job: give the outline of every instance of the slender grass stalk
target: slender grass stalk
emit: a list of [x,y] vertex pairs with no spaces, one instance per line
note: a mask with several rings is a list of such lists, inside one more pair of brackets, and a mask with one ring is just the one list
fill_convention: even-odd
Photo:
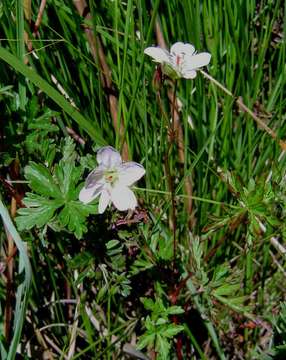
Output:
[[[6,295],[5,316],[4,318],[5,330],[4,329],[6,339],[9,343],[12,321],[12,309],[13,291],[14,259],[15,251],[14,246],[14,242],[12,237],[8,232],[7,237],[7,274],[6,291]],[[17,205],[15,198],[11,198],[11,215],[13,219],[16,213]]]
[[196,350],[199,354],[201,360],[208,360],[200,346],[197,341],[190,329],[186,324],[185,326],[185,330],[189,337],[191,341],[191,342]]
[[27,251],[26,244],[22,240],[19,235],[12,221],[8,211],[0,198],[0,214],[9,234],[11,235],[16,245],[19,252],[19,275],[23,272],[25,273],[24,279],[22,283],[18,286],[16,296],[16,302],[14,314],[13,333],[13,337],[11,342],[9,348],[7,356],[7,360],[14,360],[19,342],[21,337],[22,329],[26,313],[27,304],[29,299],[29,291],[31,283],[32,274],[31,267]]
[[[129,123],[131,119],[131,114],[133,113],[133,109],[136,103],[136,100],[137,94],[141,80],[141,76],[143,72],[144,61],[144,57],[143,56],[139,66],[138,73],[137,81],[136,82],[130,103],[127,119],[126,119],[124,135],[123,135],[121,143],[121,148],[123,145],[123,141],[124,141],[127,134]],[[150,23],[148,27],[148,30],[146,38],[147,45],[150,41],[155,23],[159,6],[160,4],[160,0],[156,0],[154,5],[153,8],[152,15]]]
[[40,76],[36,72],[20,61],[12,54],[10,53],[2,47],[0,47],[0,58],[30,80],[33,83],[37,86],[51,98],[64,111],[87,133],[90,137],[96,141],[101,145],[105,144],[105,141],[103,140],[99,130],[96,126],[89,121],[76,109],[56,90],[45,80]]
[[[111,345],[111,296],[110,292],[108,292],[107,309],[107,328],[108,332],[107,339],[107,347],[109,348]],[[109,351],[107,355],[108,360],[111,359],[111,355]]]
[[200,70],[201,73],[207,78],[215,84],[228,95],[232,97],[241,109],[243,110],[255,120],[259,126],[271,136],[274,140],[278,141],[279,144],[282,150],[286,150],[286,143],[283,141],[278,139],[278,137],[276,133],[270,128],[266,125],[264,121],[260,119],[257,115],[253,114],[255,113],[249,109],[243,102],[239,96],[239,98],[235,98],[235,96],[230,91],[211,76],[204,71]]
[[[174,179],[170,165],[171,155],[173,146],[173,142],[171,139],[168,151],[166,156],[168,160],[168,162],[167,166],[169,166],[167,174],[168,174],[169,178],[169,184],[171,195],[172,218],[173,242],[173,267],[175,270],[176,264],[176,250],[177,246],[176,233],[177,228],[176,211],[175,199],[174,184]],[[172,104],[172,121],[171,128],[169,129],[171,132],[171,138],[175,138],[176,137],[175,130],[175,117],[176,99],[177,87],[178,83],[176,79],[174,85],[174,90]]]
[[[24,33],[24,11],[23,0],[17,0],[16,3],[16,21],[17,51],[17,55],[19,59],[23,64],[24,61],[25,52]],[[19,76],[19,82],[18,86],[19,90],[19,105],[21,110],[25,110],[26,100],[26,89],[25,80],[24,76]]]

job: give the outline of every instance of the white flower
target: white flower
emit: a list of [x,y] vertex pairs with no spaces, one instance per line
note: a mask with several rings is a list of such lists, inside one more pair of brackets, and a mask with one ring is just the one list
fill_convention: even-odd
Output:
[[200,67],[205,66],[209,64],[211,58],[211,54],[205,52],[197,54],[193,45],[187,43],[177,42],[171,46],[170,52],[166,50],[159,47],[149,47],[144,50],[144,53],[152,57],[154,61],[162,64],[163,72],[172,78],[181,78],[192,79],[196,77],[196,72]]
[[119,153],[112,146],[107,146],[98,150],[97,157],[98,166],[88,175],[84,186],[79,195],[79,200],[85,203],[89,203],[97,197],[100,196],[99,201],[98,212],[103,213],[106,209],[111,201],[118,210],[123,211],[130,209],[134,209],[137,205],[137,200],[133,192],[128,188],[145,174],[145,170],[143,166],[135,162],[123,162]]

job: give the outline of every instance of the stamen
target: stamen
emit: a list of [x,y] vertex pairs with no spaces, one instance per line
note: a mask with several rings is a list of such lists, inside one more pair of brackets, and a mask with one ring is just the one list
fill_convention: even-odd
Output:
[[177,55],[176,60],[176,65],[179,66],[182,58],[181,57]]
[[105,181],[111,184],[112,184],[116,181],[118,176],[117,177],[117,172],[114,170],[109,170],[107,171],[106,171],[104,175]]

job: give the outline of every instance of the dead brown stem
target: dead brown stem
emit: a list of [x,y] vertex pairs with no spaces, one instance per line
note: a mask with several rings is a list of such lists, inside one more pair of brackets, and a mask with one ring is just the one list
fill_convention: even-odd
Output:
[[68,127],[66,127],[67,133],[77,142],[81,145],[84,146],[85,144],[85,140],[80,137],[72,128]]
[[[11,336],[12,315],[13,303],[13,281],[14,259],[14,242],[12,237],[8,231],[6,231],[7,235],[7,245],[6,258],[10,260],[7,261],[6,276],[6,300],[4,312],[4,334],[7,341],[9,343]],[[14,197],[11,200],[11,217],[14,218],[16,214],[17,207],[17,203]]]
[[[99,37],[95,37],[93,28],[85,25],[84,29],[90,48],[92,55],[95,60],[99,64],[102,71],[102,75],[101,79],[104,87],[108,90],[108,96],[110,111],[112,118],[115,131],[120,133],[118,134],[122,140],[125,132],[122,117],[119,124],[118,119],[118,102],[117,98],[114,94],[113,84],[112,83],[111,72],[107,63],[102,45]],[[88,23],[91,23],[92,17],[89,11],[86,15],[85,12],[87,5],[85,0],[74,0],[74,4],[80,16],[84,16]],[[129,152],[128,147],[126,141],[124,141],[122,149],[122,157],[124,161],[128,160],[129,156]]]
[[40,6],[36,21],[34,27],[34,32],[35,34],[38,30],[40,26],[42,19],[44,11],[46,4],[46,0],[42,0]]

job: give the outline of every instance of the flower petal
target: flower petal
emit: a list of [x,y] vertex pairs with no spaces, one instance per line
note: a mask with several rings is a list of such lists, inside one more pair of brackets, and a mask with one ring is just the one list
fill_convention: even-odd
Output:
[[170,55],[168,51],[163,49],[159,47],[149,47],[144,50],[144,53],[152,57],[155,62],[161,63],[165,62],[166,63],[170,63]]
[[110,194],[106,189],[101,192],[100,200],[99,198],[98,212],[101,214],[105,211],[110,201]]
[[111,199],[114,205],[118,210],[123,211],[130,209],[134,209],[137,205],[137,200],[133,192],[128,187],[124,186],[117,185],[112,189],[111,194]]
[[132,185],[133,183],[137,181],[145,174],[145,170],[143,166],[135,162],[124,162],[126,163],[122,163],[118,169],[118,181],[119,185],[128,186]]
[[81,190],[79,194],[79,200],[84,203],[86,204],[94,200],[101,192],[103,188],[103,185],[99,184],[89,188],[87,188],[84,186]]
[[103,171],[103,167],[101,166],[99,166],[93,170],[87,177],[85,183],[85,188],[90,188],[94,186],[103,180],[104,173]]
[[99,165],[103,165],[106,168],[112,168],[117,166],[121,164],[122,162],[121,156],[120,156],[119,152],[114,149],[114,148],[110,146],[106,146],[99,149],[97,153],[97,161]]
[[197,73],[195,70],[182,70],[182,76],[187,79],[194,79],[196,77]]
[[181,42],[175,42],[177,43],[173,44],[170,50],[171,55],[175,55],[175,56],[183,54],[190,56],[191,56],[194,54],[195,50],[194,46],[190,44]]
[[186,57],[184,60],[183,71],[184,69],[189,70],[193,70],[209,64],[211,58],[211,54],[210,54],[206,52],[202,52],[204,53],[197,54],[190,57]]

